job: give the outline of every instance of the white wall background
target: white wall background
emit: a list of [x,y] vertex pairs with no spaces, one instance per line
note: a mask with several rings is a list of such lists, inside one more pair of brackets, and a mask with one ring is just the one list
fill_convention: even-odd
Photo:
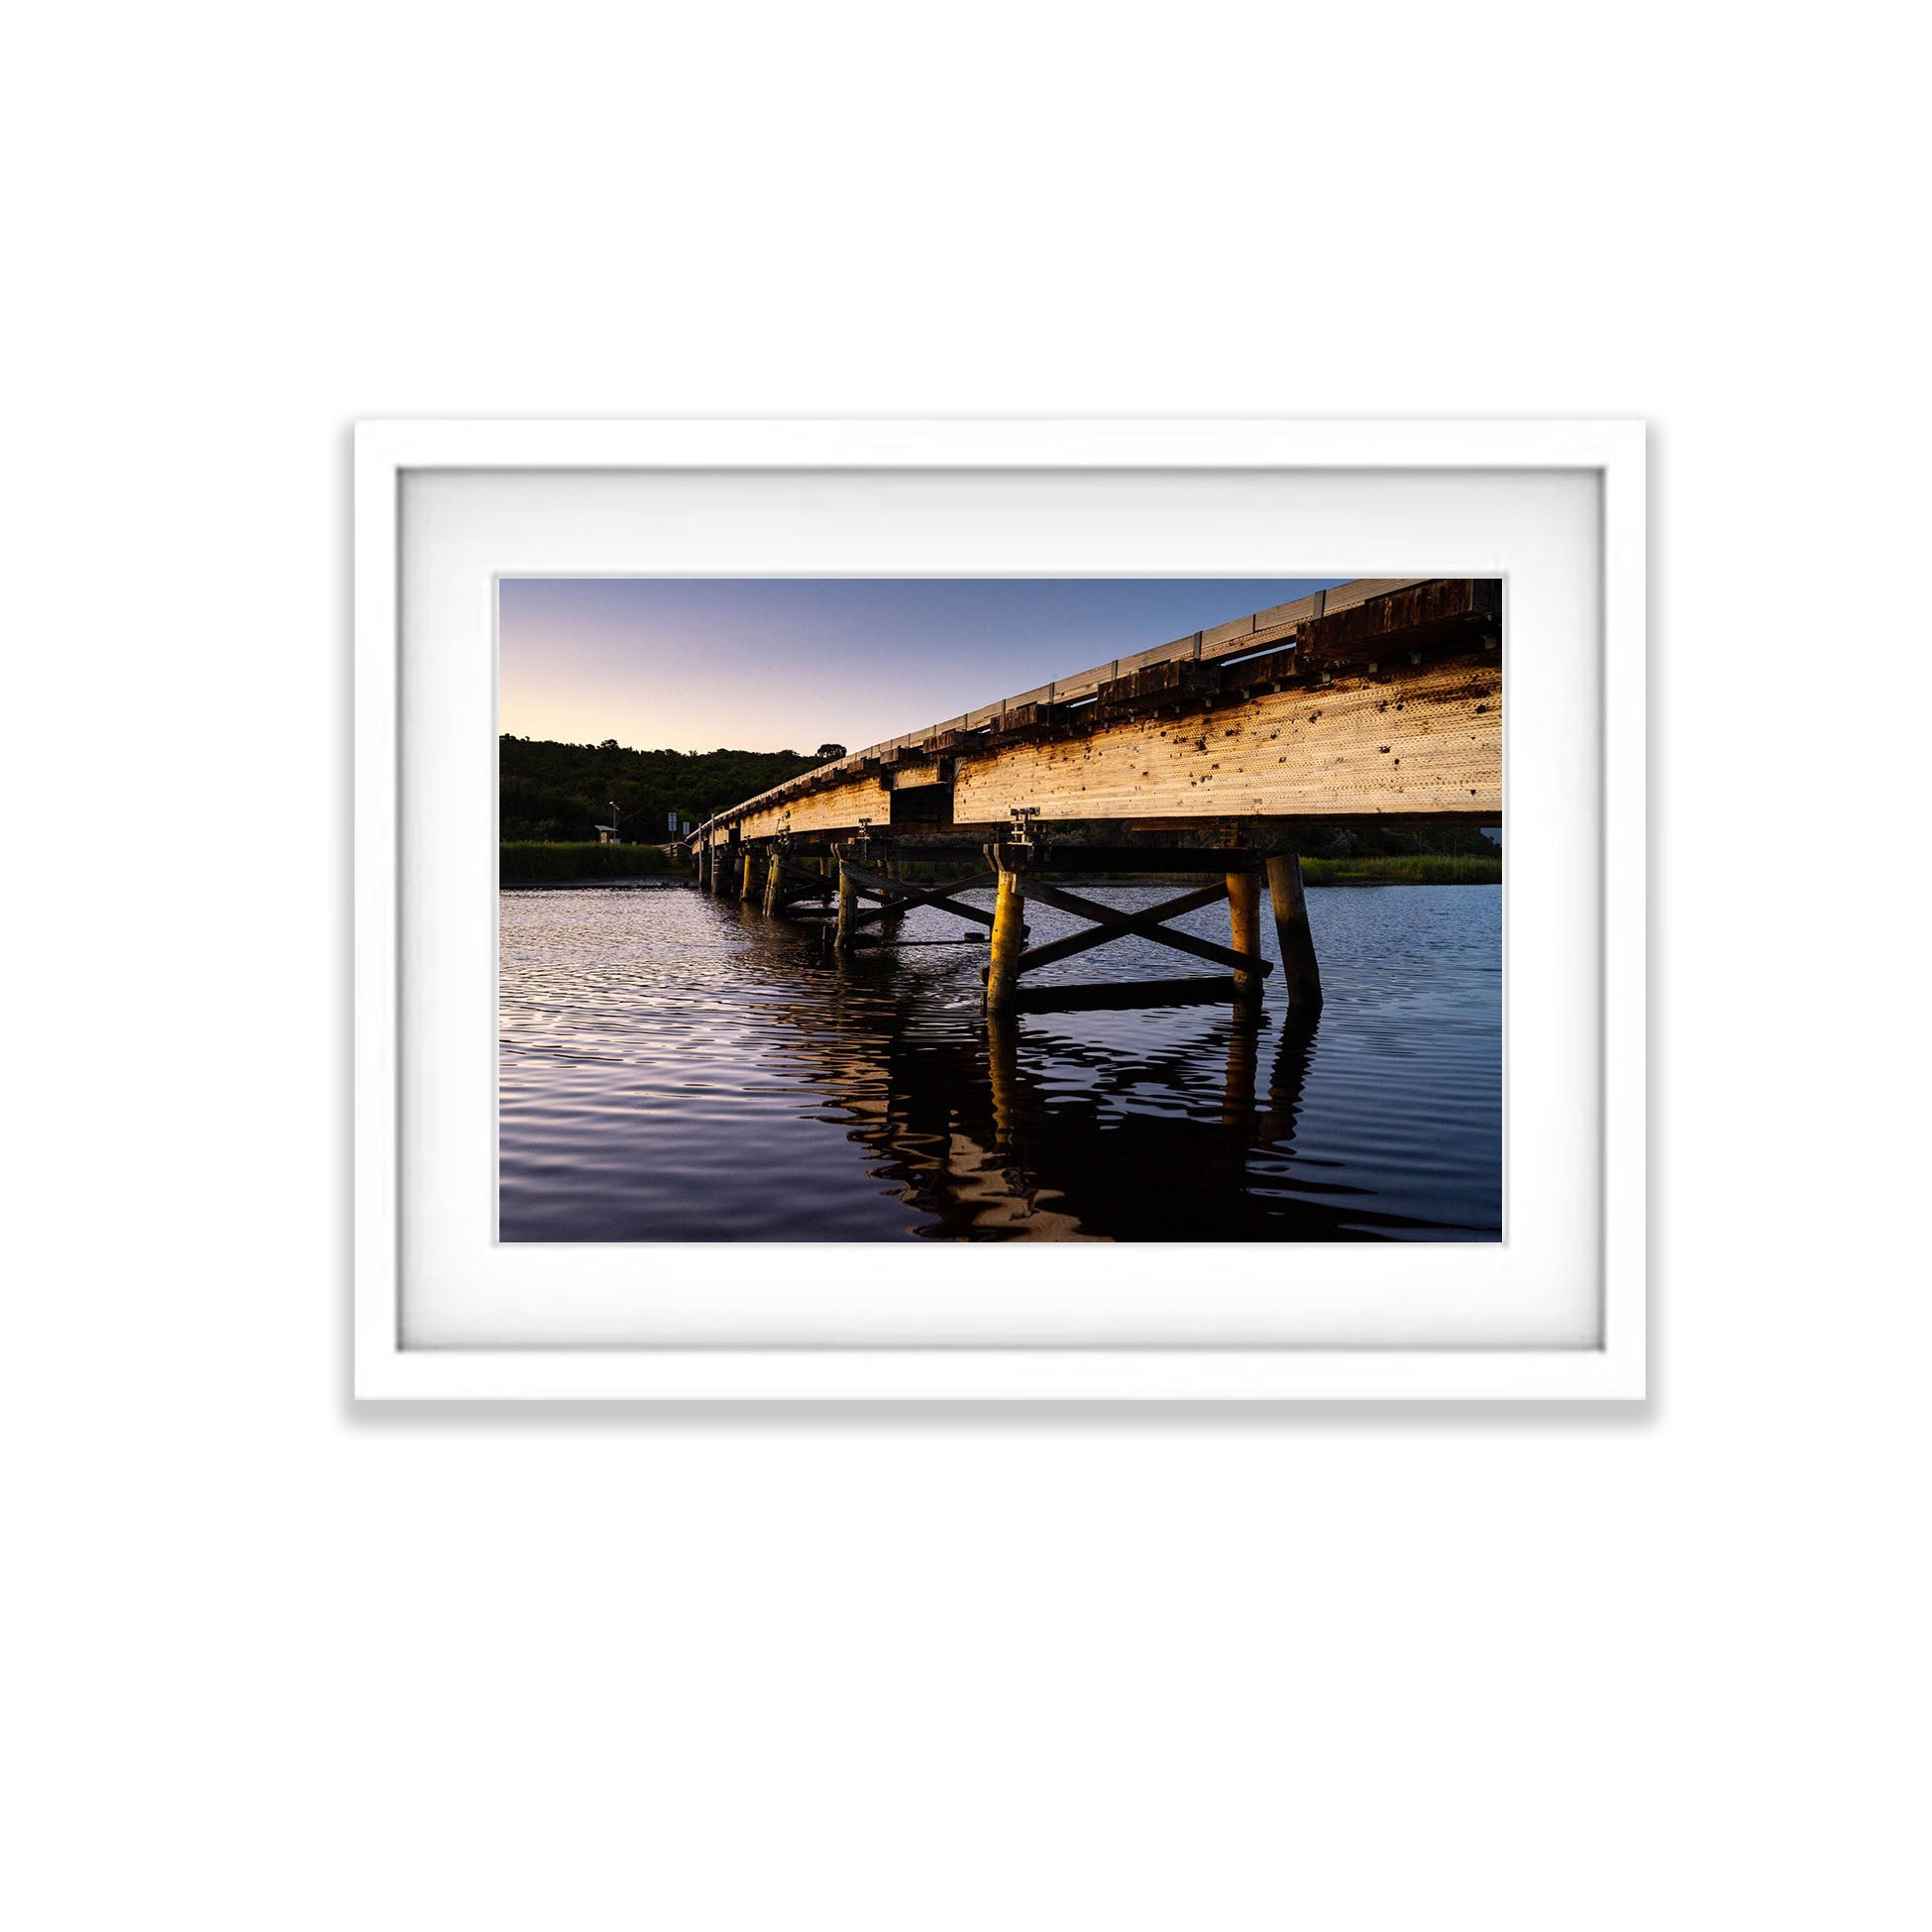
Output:
[[[8,910],[5,1720],[8,1919],[22,1926],[880,1928],[1897,1926],[1924,1924],[1926,1296],[1922,928],[1925,424],[1911,177],[1921,126],[1894,9],[1075,7],[42,9],[16,27],[8,116]],[[352,1415],[345,1401],[347,424],[358,415],[694,413],[1637,413],[1655,423],[1657,1397],[1646,1415]]]

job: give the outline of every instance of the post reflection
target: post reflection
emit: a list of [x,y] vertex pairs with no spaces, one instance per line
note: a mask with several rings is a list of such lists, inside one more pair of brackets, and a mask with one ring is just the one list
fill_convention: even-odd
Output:
[[[1133,1027],[1091,1028],[1091,1015],[935,1014],[930,987],[910,974],[871,971],[844,960],[818,976],[819,999],[799,1003],[785,1058],[845,1118],[873,1178],[919,1212],[915,1234],[946,1239],[1358,1240],[1384,1237],[1407,1224],[1371,1210],[1355,1189],[1303,1168],[1294,1145],[1306,1088],[1319,1059],[1320,1018],[1243,1006],[1136,1016]],[[1258,1092],[1264,1045],[1270,1048],[1265,1099]],[[1122,1046],[1143,1032],[1146,1046]]]

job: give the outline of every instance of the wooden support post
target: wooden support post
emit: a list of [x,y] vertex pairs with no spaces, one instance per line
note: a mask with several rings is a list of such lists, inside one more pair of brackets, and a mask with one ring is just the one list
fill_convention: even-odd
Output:
[[[1252,869],[1227,873],[1226,882],[1230,909],[1231,946],[1235,952],[1253,955],[1261,954],[1259,915],[1259,877]],[[1236,998],[1259,1000],[1262,993],[1262,974],[1238,967],[1234,974]]]
[[763,905],[763,911],[769,916],[777,916],[783,909],[785,897],[782,856],[779,850],[775,849],[768,854]]
[[835,951],[843,953],[851,951],[859,907],[859,882],[853,870],[842,862],[842,854],[838,873],[839,883],[834,944]]
[[992,846],[987,849],[999,872],[984,1004],[990,1013],[1005,1013],[1013,1009],[1024,934],[1023,875],[1008,847]]
[[742,901],[748,903],[752,901],[754,889],[754,856],[752,848],[748,845],[744,849],[740,897]]
[[1294,854],[1271,855],[1266,865],[1287,996],[1291,1008],[1305,1008],[1311,1012],[1321,1009],[1324,996],[1309,923],[1300,859]]

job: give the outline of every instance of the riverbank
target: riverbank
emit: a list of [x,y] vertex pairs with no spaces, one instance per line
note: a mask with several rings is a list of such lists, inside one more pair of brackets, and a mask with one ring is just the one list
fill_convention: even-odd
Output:
[[685,876],[690,873],[689,863],[674,860],[657,846],[546,842],[504,842],[499,845],[499,883],[504,884],[538,884]]
[[1379,884],[1459,885],[1500,885],[1504,866],[1500,855],[1464,854],[1406,854],[1363,856],[1342,859],[1303,858],[1303,880],[1308,887]]

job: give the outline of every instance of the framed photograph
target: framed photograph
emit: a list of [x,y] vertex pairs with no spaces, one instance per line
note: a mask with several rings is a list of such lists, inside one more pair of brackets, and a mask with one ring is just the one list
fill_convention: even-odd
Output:
[[356,1390],[359,1398],[816,1401],[1641,1400],[1645,1391],[1645,517],[1643,425],[1629,422],[366,422],[356,449],[357,868]]

